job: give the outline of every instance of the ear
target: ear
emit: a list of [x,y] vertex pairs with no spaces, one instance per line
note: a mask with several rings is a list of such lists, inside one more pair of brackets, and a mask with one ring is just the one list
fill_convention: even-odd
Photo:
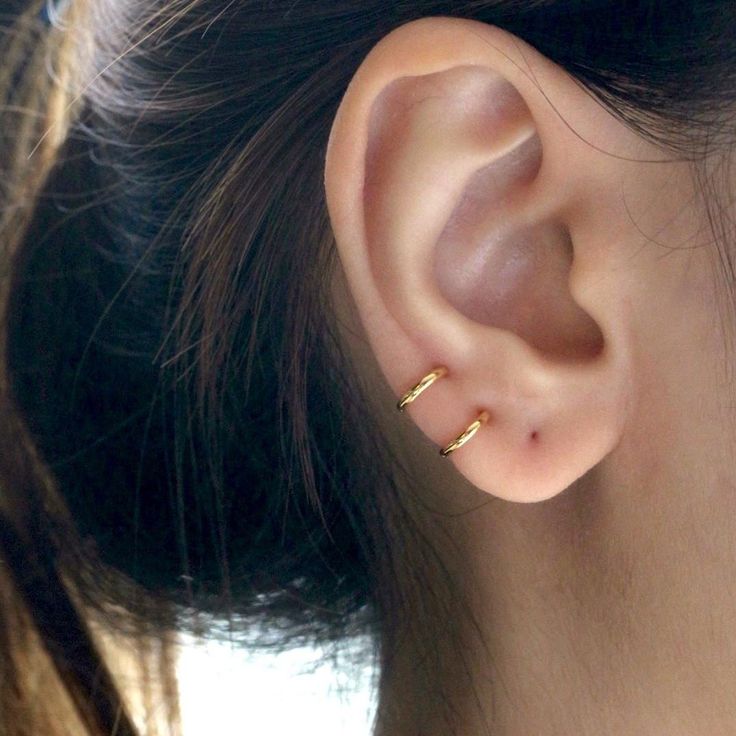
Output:
[[611,252],[617,248],[615,221],[620,215],[619,167],[628,154],[641,155],[641,142],[563,71],[521,40],[499,29],[473,21],[438,16],[414,21],[392,31],[373,48],[354,76],[341,103],[330,134],[325,167],[327,205],[344,273],[369,341],[387,381],[398,398],[437,366],[448,370],[406,409],[419,428],[442,449],[485,411],[487,419],[474,436],[447,458],[472,484],[501,498],[526,502],[542,500],[559,493],[604,458],[619,441],[627,415],[631,382],[626,306],[609,272]]

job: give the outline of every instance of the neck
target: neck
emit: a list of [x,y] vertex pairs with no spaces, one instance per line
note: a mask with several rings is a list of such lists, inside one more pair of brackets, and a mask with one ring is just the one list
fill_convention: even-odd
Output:
[[[450,514],[425,514],[446,580],[455,580],[456,588],[418,586],[414,609],[401,614],[406,626],[392,640],[381,686],[378,736],[517,736],[565,734],[638,734],[680,736],[736,733],[736,595],[736,498],[731,447],[717,441],[711,428],[720,427],[719,437],[733,436],[717,406],[684,391],[689,398],[676,407],[666,407],[668,391],[660,391],[662,405],[643,413],[658,420],[640,420],[605,461],[557,497],[538,504],[512,504],[458,485],[447,466],[438,462],[435,473],[444,474],[439,484]],[[435,476],[434,459],[420,456],[422,478]]]

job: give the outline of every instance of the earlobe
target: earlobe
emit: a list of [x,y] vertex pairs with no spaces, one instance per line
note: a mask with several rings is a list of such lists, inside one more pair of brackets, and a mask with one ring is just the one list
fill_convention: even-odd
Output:
[[[596,240],[584,241],[596,218],[591,216],[589,151],[567,128],[520,65],[530,59],[520,55],[513,37],[478,23],[448,18],[429,18],[402,26],[380,42],[358,70],[343,100],[331,132],[325,171],[327,203],[344,272],[375,356],[400,405],[464,476],[480,489],[509,500],[539,501],[559,493],[603,458],[617,442],[625,420],[630,380],[623,326],[615,322],[621,311],[599,299],[580,299],[606,261]],[[579,153],[577,174],[569,165],[569,157]],[[573,273],[584,263],[584,277]]]

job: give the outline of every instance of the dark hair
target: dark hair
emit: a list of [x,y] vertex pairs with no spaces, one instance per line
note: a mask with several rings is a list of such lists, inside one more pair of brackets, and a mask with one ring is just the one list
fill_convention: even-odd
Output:
[[0,116],[0,239],[3,262],[0,347],[0,548],[3,560],[0,722],[4,734],[73,732],[31,701],[29,632],[40,636],[38,648],[52,663],[88,734],[134,733],[85,621],[94,612],[110,621],[112,604],[150,633],[190,625],[192,610],[223,615],[243,626],[265,622],[284,641],[300,637],[336,640],[362,630],[375,634],[384,666],[401,628],[401,610],[427,579],[442,574],[410,499],[413,478],[370,422],[376,409],[350,362],[331,305],[329,286],[336,261],[322,187],[325,144],[338,103],[357,66],[378,39],[403,22],[427,15],[454,15],[497,25],[515,33],[569,72],[606,107],[642,135],[696,162],[732,144],[736,79],[736,4],[714,0],[470,0],[463,2],[281,2],[199,0],[70,0],[45,29],[36,3],[5,35],[0,83],[6,100]]

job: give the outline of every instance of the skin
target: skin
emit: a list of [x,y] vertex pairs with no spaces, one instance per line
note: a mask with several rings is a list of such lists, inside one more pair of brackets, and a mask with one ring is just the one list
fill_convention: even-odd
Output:
[[[374,418],[416,482],[406,501],[452,582],[411,597],[380,686],[379,736],[623,734],[695,736],[736,733],[736,506],[732,400],[732,304],[694,167],[637,136],[540,53],[504,31],[475,22],[437,17],[406,24],[381,40],[358,69],[335,118],[325,164],[325,190],[341,267],[333,289],[345,339],[377,405]],[[450,371],[399,416],[393,408],[396,399],[438,364]],[[481,174],[531,135],[539,136],[541,159]],[[466,446],[444,460],[436,451],[469,424],[481,408],[492,418]],[[716,156],[703,164],[715,180],[725,170]]]

